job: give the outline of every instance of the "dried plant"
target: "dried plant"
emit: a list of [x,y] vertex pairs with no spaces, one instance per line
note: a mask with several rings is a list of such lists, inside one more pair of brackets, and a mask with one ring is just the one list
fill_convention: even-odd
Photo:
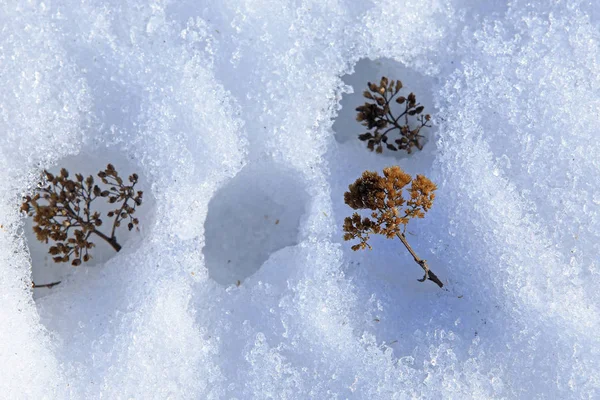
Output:
[[[385,236],[389,239],[398,237],[410,253],[417,264],[421,266],[425,272],[424,278],[418,280],[422,282],[428,279],[436,283],[440,288],[444,285],[433,272],[429,270],[426,260],[420,259],[409,244],[405,235],[407,225],[412,218],[423,218],[428,210],[432,207],[435,196],[436,185],[424,176],[418,175],[413,179],[410,175],[404,172],[397,165],[383,169],[384,177],[380,176],[377,172],[365,171],[359,179],[349,186],[349,190],[344,195],[345,203],[355,210],[367,209],[372,211],[370,217],[362,217],[357,211],[350,217],[345,218],[343,229],[345,233],[344,240],[351,240],[358,239],[359,243],[352,246],[352,250],[356,251],[361,249],[372,248],[368,242],[371,234],[380,234]],[[402,195],[405,187],[409,195],[407,199]]]
[[[22,211],[33,217],[33,229],[38,240],[48,243],[49,238],[57,243],[49,248],[49,252],[57,263],[70,261],[74,267],[88,261],[92,258],[90,251],[95,245],[92,240],[93,235],[104,240],[117,252],[122,248],[115,236],[116,230],[124,221],[128,221],[127,226],[130,231],[140,223],[133,215],[137,206],[141,206],[143,192],[134,189],[139,177],[135,173],[129,176],[129,184],[125,184],[113,166],[109,163],[106,169],[97,174],[105,188],[103,189],[94,183],[94,179],[91,175],[86,178],[77,173],[74,180],[70,179],[68,171],[63,168],[58,176],[44,170],[43,179],[38,185],[33,196],[26,196],[21,207]],[[115,204],[115,209],[109,211],[106,216],[113,219],[109,235],[99,230],[104,224],[99,212],[91,210],[92,202],[100,197],[104,198],[111,204]],[[51,287],[55,284],[41,285],[34,285],[34,287]]]
[[[378,153],[382,153],[384,144],[391,151],[406,150],[410,155],[413,147],[423,150],[419,139],[425,137],[420,134],[421,129],[425,127],[432,127],[429,123],[431,119],[429,114],[422,114],[424,107],[417,103],[415,93],[410,93],[406,98],[402,96],[396,97],[399,93],[403,86],[400,80],[389,82],[386,77],[382,77],[379,85],[368,82],[369,90],[363,91],[363,96],[374,103],[368,102],[356,108],[358,112],[356,120],[370,131],[359,135],[360,141],[367,141],[367,146],[371,151],[375,150]],[[404,111],[395,117],[390,107],[393,101],[401,105],[404,104]],[[388,136],[393,131],[398,131],[400,137],[391,143]],[[415,117],[417,123],[415,128],[410,129],[409,117]]]

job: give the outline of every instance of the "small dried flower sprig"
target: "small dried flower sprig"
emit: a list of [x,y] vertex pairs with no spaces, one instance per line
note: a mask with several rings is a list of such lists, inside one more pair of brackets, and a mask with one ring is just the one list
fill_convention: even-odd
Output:
[[[383,169],[384,177],[380,176],[377,172],[365,171],[362,176],[349,186],[349,191],[345,192],[344,197],[345,203],[355,210],[366,209],[372,211],[370,217],[362,217],[357,211],[350,217],[345,218],[343,229],[345,233],[344,240],[358,239],[359,243],[352,246],[352,250],[356,251],[361,249],[372,248],[368,242],[371,234],[380,234],[385,236],[389,239],[398,237],[410,253],[417,264],[421,266],[425,272],[424,278],[418,280],[422,282],[428,279],[434,282],[441,288],[443,284],[435,274],[429,270],[426,260],[420,259],[408,243],[405,233],[407,225],[412,218],[424,218],[426,212],[432,207],[435,196],[436,185],[423,175],[417,175],[414,179],[404,172],[397,165]],[[409,198],[405,199],[402,192],[410,184],[408,190]]]
[[[420,134],[421,129],[425,127],[431,127],[429,114],[422,114],[425,107],[417,103],[415,94],[411,93],[406,97],[396,97],[403,86],[400,80],[389,82],[386,77],[382,77],[379,85],[368,82],[369,90],[363,91],[363,96],[374,103],[367,102],[363,105],[356,108],[358,121],[370,131],[359,135],[360,141],[367,141],[367,147],[372,151],[374,150],[378,153],[382,153],[384,144],[391,151],[405,150],[410,154],[414,146],[421,150],[423,146],[419,139],[425,137]],[[399,104],[404,104],[404,111],[395,117],[390,107],[393,101]],[[391,143],[388,135],[396,129],[401,137]],[[409,117],[416,117],[417,124],[415,128],[410,129]]]
[[[98,186],[91,175],[86,178],[77,173],[74,180],[69,178],[69,172],[63,168],[57,176],[44,170],[43,179],[38,185],[33,196],[26,196],[21,206],[22,211],[33,217],[33,229],[39,241],[48,243],[49,238],[57,243],[48,249],[56,263],[71,261],[72,266],[78,266],[92,258],[89,250],[96,246],[91,240],[92,234],[104,240],[117,252],[122,248],[114,234],[123,221],[128,220],[128,229],[131,230],[140,223],[133,215],[137,206],[141,206],[143,192],[134,190],[139,176],[134,173],[129,178],[129,184],[125,184],[112,164],[108,164],[106,169],[97,174],[105,188]],[[109,236],[98,229],[104,225],[100,213],[91,209],[91,203],[99,197],[106,198],[110,204],[115,204],[116,208],[108,212],[107,216],[113,219]],[[50,287],[54,284],[34,285],[34,287]]]

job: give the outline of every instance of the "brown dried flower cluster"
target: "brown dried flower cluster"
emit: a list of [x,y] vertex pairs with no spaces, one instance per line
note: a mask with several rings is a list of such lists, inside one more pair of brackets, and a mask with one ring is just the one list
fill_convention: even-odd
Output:
[[[44,170],[44,182],[39,183],[34,195],[25,197],[21,207],[22,211],[33,217],[34,231],[38,240],[48,243],[49,238],[57,243],[48,249],[55,262],[70,262],[74,267],[88,261],[92,258],[89,250],[96,246],[91,240],[92,234],[100,237],[113,247],[118,252],[121,248],[114,233],[124,220],[128,220],[128,229],[132,230],[140,222],[133,216],[137,206],[141,206],[143,192],[134,189],[138,179],[137,173],[129,176],[129,184],[125,184],[113,166],[109,163],[107,168],[97,174],[106,188],[104,189],[94,183],[94,179],[91,175],[86,178],[77,173],[74,180],[69,178],[69,172],[63,168],[58,176]],[[91,209],[91,203],[99,197],[106,198],[110,204],[115,204],[116,208],[106,215],[113,220],[109,236],[98,229],[104,225],[100,213]]]
[[[382,153],[384,144],[391,151],[406,150],[410,155],[413,146],[422,151],[422,145],[419,139],[424,137],[419,133],[423,127],[432,127],[429,123],[431,119],[429,114],[422,115],[424,107],[417,102],[415,94],[411,93],[406,97],[401,96],[396,97],[403,86],[400,80],[389,82],[386,77],[382,77],[379,85],[368,82],[369,90],[363,91],[363,96],[375,103],[367,102],[355,109],[358,113],[356,120],[371,131],[359,135],[360,141],[367,141],[367,146],[371,151],[375,150],[378,153]],[[404,111],[395,117],[390,107],[393,101],[399,104],[404,104]],[[388,134],[396,129],[401,136],[390,144]],[[410,129],[409,117],[416,117],[418,124],[414,129]]]
[[[365,171],[362,176],[349,186],[349,190],[344,195],[345,203],[355,210],[366,209],[372,211],[369,217],[362,217],[357,211],[350,217],[345,218],[343,229],[345,233],[344,240],[351,240],[358,239],[359,243],[352,246],[353,250],[372,248],[368,242],[371,234],[381,234],[390,239],[396,237],[400,239],[415,260],[425,271],[425,276],[421,281],[428,279],[443,287],[443,284],[432,271],[430,271],[425,260],[419,258],[408,243],[405,234],[407,224],[413,218],[424,218],[426,212],[432,207],[435,196],[436,185],[423,175],[417,175],[414,179],[397,166],[393,166],[383,169],[384,176],[380,176],[377,172]],[[402,194],[405,189],[409,195],[406,199]]]

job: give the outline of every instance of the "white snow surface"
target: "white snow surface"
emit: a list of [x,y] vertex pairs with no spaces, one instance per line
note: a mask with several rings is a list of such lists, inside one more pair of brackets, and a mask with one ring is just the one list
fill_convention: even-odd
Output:
[[[590,0],[483,1],[467,0],[183,0],[179,1],[7,0],[0,2],[0,366],[0,397],[10,399],[595,399],[600,398],[600,56],[600,4]],[[119,254],[99,245],[93,263],[75,268],[49,263],[46,246],[35,241],[29,220],[18,213],[20,198],[31,190],[43,168],[95,173],[110,161],[123,173],[138,172],[145,197],[139,232],[119,233],[124,248]],[[379,170],[393,164],[431,178],[439,187],[433,208],[424,219],[409,223],[410,243],[445,283],[445,291],[430,282],[416,282],[423,274],[398,241],[373,238],[373,251],[353,252],[342,239],[341,223],[351,212],[342,194],[364,169]],[[414,91],[435,121],[422,152],[372,154],[355,138],[362,128],[353,120],[367,82],[384,76],[402,80],[407,91]],[[63,281],[52,289],[31,289],[31,281]]]

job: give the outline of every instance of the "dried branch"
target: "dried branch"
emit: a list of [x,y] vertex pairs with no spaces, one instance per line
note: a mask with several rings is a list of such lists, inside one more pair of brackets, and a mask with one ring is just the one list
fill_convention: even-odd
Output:
[[[414,93],[410,93],[406,98],[402,96],[396,97],[402,88],[402,82],[398,80],[389,82],[386,77],[382,77],[379,85],[368,82],[369,90],[363,91],[363,96],[374,103],[367,102],[363,105],[356,108],[357,114],[356,120],[371,131],[358,136],[360,141],[367,141],[367,147],[372,151],[383,153],[383,143],[387,149],[394,151],[405,150],[410,154],[413,146],[422,151],[422,145],[419,139],[425,137],[420,134],[422,127],[432,127],[429,123],[431,119],[429,114],[422,115],[424,107],[417,102]],[[394,100],[398,104],[404,104],[404,110],[395,118],[390,106]],[[396,129],[400,135],[399,139],[394,140],[394,144],[388,142],[388,135]],[[416,117],[418,124],[414,129],[410,129],[409,117]],[[399,122],[404,116],[404,125]]]
[[[96,246],[90,239],[94,234],[104,240],[117,252],[122,248],[115,236],[116,229],[124,219],[129,219],[128,227],[130,231],[139,224],[138,219],[133,217],[137,206],[141,206],[143,192],[134,190],[138,177],[136,173],[129,176],[130,185],[126,185],[113,166],[109,163],[106,169],[97,174],[104,185],[109,185],[108,189],[103,190],[94,183],[94,179],[91,175],[85,178],[80,174],[75,174],[75,180],[70,179],[67,169],[61,169],[60,174],[56,176],[44,170],[43,181],[39,183],[33,196],[26,196],[21,206],[22,211],[33,217],[34,224],[33,229],[38,240],[48,243],[49,238],[57,243],[48,249],[55,262],[70,262],[74,267],[91,259],[90,249]],[[117,208],[108,212],[107,216],[114,219],[110,236],[99,230],[103,223],[99,212],[94,212],[91,208],[92,202],[100,197],[107,198],[110,204],[118,204]],[[52,287],[57,283],[33,287]]]
[[[398,237],[410,253],[417,264],[421,266],[425,272],[424,277],[419,281],[432,280],[441,288],[443,284],[434,273],[430,271],[426,261],[418,257],[408,242],[405,235],[406,226],[412,218],[424,218],[426,212],[432,207],[435,196],[434,191],[438,188],[429,179],[421,175],[417,175],[414,179],[396,166],[383,169],[384,177],[380,176],[377,172],[365,171],[362,176],[349,186],[349,190],[344,195],[345,203],[355,210],[366,209],[372,211],[369,217],[362,217],[357,211],[350,217],[345,218],[343,229],[345,233],[344,240],[351,240],[358,239],[359,243],[352,246],[352,250],[356,251],[361,249],[372,248],[368,242],[371,234],[381,234],[389,239]],[[402,192],[410,184],[408,191],[409,196],[408,200],[404,198]]]

